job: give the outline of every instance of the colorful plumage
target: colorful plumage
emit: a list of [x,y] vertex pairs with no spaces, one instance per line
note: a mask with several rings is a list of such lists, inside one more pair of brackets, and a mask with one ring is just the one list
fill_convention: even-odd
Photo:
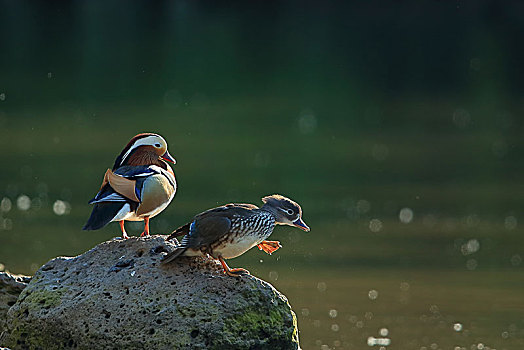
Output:
[[124,225],[124,221],[144,221],[146,226],[141,236],[149,236],[149,219],[157,215],[167,207],[173,198],[177,189],[175,177],[172,169],[165,161],[175,164],[175,160],[169,153],[167,149],[167,143],[160,135],[152,133],[142,133],[133,137],[116,159],[113,168],[106,171],[100,190],[89,203],[95,205],[89,218],[82,230],[96,230],[105,226],[110,222],[118,221],[124,238],[128,238]]
[[229,204],[208,210],[195,216],[192,221],[174,231],[167,239],[172,239],[178,236],[185,235],[176,249],[165,256],[162,263],[166,264],[174,260],[179,256],[190,256],[209,255],[215,259],[219,260],[226,274],[237,277],[242,274],[250,273],[243,268],[230,269],[224,260],[239,256],[248,250],[255,246],[269,254],[282,247],[278,241],[265,241],[271,234],[276,224],[295,226],[307,232],[309,228],[302,220],[302,209],[297,203],[281,195],[273,195],[262,198],[264,205],[260,208],[251,204]]

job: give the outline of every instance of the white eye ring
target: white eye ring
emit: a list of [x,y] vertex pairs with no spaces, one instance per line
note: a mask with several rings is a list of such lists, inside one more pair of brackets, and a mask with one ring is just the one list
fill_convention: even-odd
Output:
[[158,143],[157,142],[154,146],[158,148],[159,148],[162,146]]
[[293,215],[294,213],[295,212],[291,209],[279,208],[278,209],[282,211],[288,215]]

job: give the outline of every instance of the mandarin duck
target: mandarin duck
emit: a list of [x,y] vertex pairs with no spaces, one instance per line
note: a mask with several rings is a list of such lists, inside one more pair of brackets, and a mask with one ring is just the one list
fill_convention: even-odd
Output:
[[162,263],[166,264],[174,260],[179,256],[193,256],[208,255],[220,261],[225,273],[230,276],[237,277],[243,274],[250,274],[247,270],[240,268],[229,268],[224,260],[239,256],[255,246],[269,254],[282,247],[278,241],[266,241],[273,231],[275,224],[295,226],[307,232],[310,228],[302,221],[302,210],[299,204],[281,195],[273,195],[262,198],[264,205],[260,208],[251,204],[239,204],[235,203],[225,205],[205,211],[195,216],[192,221],[177,229],[167,238],[169,240],[181,235],[186,235],[175,249],[162,258]]
[[141,236],[149,236],[149,219],[157,215],[167,207],[173,198],[177,188],[174,174],[172,169],[165,161],[175,164],[175,160],[169,153],[167,149],[167,142],[160,135],[152,133],[142,133],[133,137],[115,160],[113,168],[106,171],[100,190],[89,203],[94,205],[91,215],[82,230],[96,230],[105,226],[110,222],[118,221],[124,239],[128,238],[124,225],[124,221],[145,221],[145,227]]

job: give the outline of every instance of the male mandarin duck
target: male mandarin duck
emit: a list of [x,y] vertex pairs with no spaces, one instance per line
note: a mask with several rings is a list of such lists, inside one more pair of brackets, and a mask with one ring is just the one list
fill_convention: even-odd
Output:
[[185,236],[177,247],[163,258],[162,263],[166,264],[174,260],[179,256],[190,256],[209,255],[215,259],[219,260],[224,270],[227,275],[237,277],[243,274],[250,274],[247,270],[240,268],[230,269],[224,260],[239,256],[256,245],[259,249],[271,254],[282,246],[278,241],[266,241],[273,231],[275,224],[295,226],[307,232],[310,228],[302,221],[302,210],[299,204],[281,195],[273,195],[262,198],[264,205],[260,208],[251,204],[229,204],[208,210],[195,216],[193,220],[177,229],[169,236],[168,240],[184,234]]
[[169,153],[167,149],[167,142],[160,135],[152,133],[142,133],[133,137],[116,159],[113,168],[106,171],[100,190],[89,203],[95,205],[90,217],[82,230],[96,230],[102,228],[110,222],[118,221],[124,238],[128,238],[124,225],[124,221],[145,221],[145,228],[141,236],[149,236],[149,219],[157,215],[167,207],[173,198],[177,188],[174,174],[172,169],[165,161],[175,164],[175,160]]

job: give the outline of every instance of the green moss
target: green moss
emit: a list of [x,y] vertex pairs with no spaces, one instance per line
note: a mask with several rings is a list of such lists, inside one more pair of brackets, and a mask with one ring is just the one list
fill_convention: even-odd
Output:
[[[187,348],[187,345],[191,343],[191,339],[190,334],[180,332],[175,335],[171,332],[164,331],[162,328],[155,328],[154,337],[146,338],[144,343],[135,344],[137,349],[141,348],[148,349],[182,349]],[[131,346],[128,348],[132,348]]]
[[46,308],[47,309],[56,306],[60,304],[62,295],[67,292],[67,288],[57,288],[59,289],[51,290],[45,289],[29,292],[24,301],[28,306],[28,310],[33,310],[37,309]]
[[230,325],[231,326],[240,330],[248,331],[257,331],[262,328],[277,328],[282,325],[282,315],[279,309],[272,309],[269,311],[269,315],[264,315],[258,310],[249,310],[248,312],[244,313],[233,319]]
[[21,322],[15,319],[10,327],[12,331],[11,332],[7,339],[7,346],[13,348],[43,349],[49,349],[51,350],[63,348],[62,344],[58,343],[55,336],[39,332],[34,332],[34,328],[29,323]]
[[[212,348],[219,349],[225,346],[232,349],[270,348],[287,349],[298,349],[298,331],[294,314],[290,314],[290,309],[287,308],[285,303],[279,303],[278,305],[263,309],[248,308],[234,317],[224,320],[224,327],[221,334],[222,338],[213,340]],[[242,344],[237,342],[242,339]]]
[[32,324],[25,321],[25,319],[30,312],[37,312],[42,309],[48,309],[60,305],[62,296],[69,290],[67,288],[45,289],[32,291],[26,288],[21,294],[20,299],[23,300],[24,307],[18,310],[18,315],[12,318],[10,327],[11,333],[8,338],[8,345],[12,347],[27,347],[30,349],[61,349],[63,344],[58,344],[55,337],[51,334],[54,332],[35,332],[35,327],[27,326]]
[[30,349],[44,348],[45,349],[52,349],[55,348],[51,345],[47,339],[47,341],[41,337],[32,335],[31,337],[27,337],[29,333],[25,329],[21,329],[17,327],[9,336],[7,346],[15,348],[17,346],[24,346]]

